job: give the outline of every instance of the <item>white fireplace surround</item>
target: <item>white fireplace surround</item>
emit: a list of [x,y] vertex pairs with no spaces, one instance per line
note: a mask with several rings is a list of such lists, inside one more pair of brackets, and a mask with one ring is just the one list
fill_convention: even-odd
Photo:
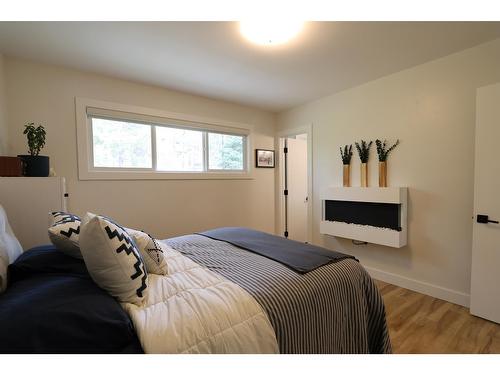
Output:
[[[389,187],[385,188],[371,187],[329,187],[322,190],[320,194],[320,198],[322,203],[322,219],[320,223],[320,233],[323,234],[388,246],[397,248],[401,248],[407,244],[407,187]],[[400,217],[401,231],[367,225],[352,224],[341,222],[325,220],[325,200],[362,202],[401,204]]]

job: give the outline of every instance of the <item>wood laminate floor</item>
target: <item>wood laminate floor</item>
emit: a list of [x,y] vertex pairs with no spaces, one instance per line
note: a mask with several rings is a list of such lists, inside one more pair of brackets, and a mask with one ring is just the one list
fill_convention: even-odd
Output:
[[394,353],[500,353],[500,325],[471,315],[467,308],[376,280],[377,285],[385,302],[388,326]]

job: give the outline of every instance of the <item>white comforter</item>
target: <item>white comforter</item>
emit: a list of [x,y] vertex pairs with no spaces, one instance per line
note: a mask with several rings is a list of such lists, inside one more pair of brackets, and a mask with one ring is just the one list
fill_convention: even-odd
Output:
[[278,353],[278,346],[274,331],[262,307],[245,290],[221,276],[200,266],[173,249],[168,249],[166,252],[169,274],[165,276],[150,274],[148,290],[144,305],[140,307],[129,303],[122,304],[133,322],[143,349],[147,353]]

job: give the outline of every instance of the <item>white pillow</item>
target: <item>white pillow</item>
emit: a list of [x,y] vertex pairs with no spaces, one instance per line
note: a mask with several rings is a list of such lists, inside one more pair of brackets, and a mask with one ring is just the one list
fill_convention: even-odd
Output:
[[78,216],[64,212],[51,212],[52,220],[52,224],[48,229],[48,234],[51,241],[60,251],[70,256],[80,259],[82,259],[82,255],[79,246],[79,239],[81,219]]
[[125,229],[111,219],[101,216],[87,213],[82,222],[80,232],[80,249],[89,272],[93,280],[102,288],[121,302],[128,302],[141,305],[147,291],[148,281],[146,269],[138,248]]
[[126,230],[135,242],[138,247],[145,264],[147,272],[153,274],[164,275],[168,275],[168,266],[166,261],[164,251],[169,246],[155,239],[147,233],[129,228],[126,228]]
[[15,236],[9,224],[6,213],[0,204],[0,294],[7,288],[7,266],[13,262],[22,254],[23,250],[19,242]]

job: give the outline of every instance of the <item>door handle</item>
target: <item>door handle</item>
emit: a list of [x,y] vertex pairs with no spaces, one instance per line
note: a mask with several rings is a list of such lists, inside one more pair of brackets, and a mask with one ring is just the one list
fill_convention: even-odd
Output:
[[489,219],[488,215],[479,215],[478,213],[477,218],[477,223],[481,223],[486,224],[490,223],[499,224],[499,221],[495,220],[489,220]]

